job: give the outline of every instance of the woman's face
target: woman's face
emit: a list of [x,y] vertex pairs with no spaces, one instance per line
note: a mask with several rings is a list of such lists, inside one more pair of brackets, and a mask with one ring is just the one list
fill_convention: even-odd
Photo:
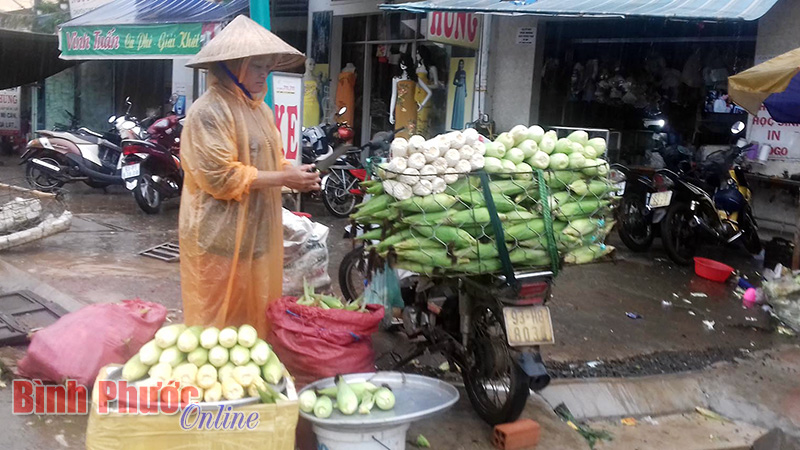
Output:
[[463,60],[460,60],[458,64],[458,68],[459,70],[463,70],[464,69],[465,63]]
[[266,57],[255,57],[250,60],[242,80],[241,81],[242,85],[251,93],[259,93],[264,91],[266,87],[266,79],[270,71]]

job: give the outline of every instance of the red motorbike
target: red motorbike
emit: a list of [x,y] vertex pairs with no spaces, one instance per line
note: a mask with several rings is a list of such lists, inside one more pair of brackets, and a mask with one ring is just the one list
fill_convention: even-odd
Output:
[[368,178],[367,159],[371,157],[387,157],[389,152],[389,137],[394,134],[390,132],[378,132],[371,141],[361,147],[347,146],[343,145],[335,151],[329,158],[322,162],[317,162],[316,167],[322,171],[328,171],[321,179],[321,192],[323,203],[330,213],[337,217],[349,217],[354,210],[356,205],[362,200],[366,193],[361,187],[361,182]]
[[172,114],[157,120],[147,129],[147,138],[143,140],[126,139],[122,141],[123,159],[121,174],[127,189],[133,192],[136,202],[145,213],[156,214],[160,212],[163,200],[180,196],[183,182],[183,172],[180,159],[180,137],[184,116]]

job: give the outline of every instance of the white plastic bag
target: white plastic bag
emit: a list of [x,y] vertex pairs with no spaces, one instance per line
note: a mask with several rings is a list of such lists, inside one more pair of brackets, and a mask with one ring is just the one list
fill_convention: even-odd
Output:
[[[286,220],[284,224],[284,260],[283,295],[302,295],[304,280],[316,289],[330,284],[331,280],[328,271],[329,257],[327,243],[329,231],[328,227],[290,213],[294,217],[307,221],[311,228],[310,232],[305,232],[304,227],[296,226],[293,230],[297,232],[291,236],[291,240],[287,241]],[[303,240],[299,241],[299,236],[303,236]]]
[[282,211],[283,233],[284,259],[284,267],[296,261],[301,255],[303,246],[313,232],[314,224],[312,221],[305,217],[298,216],[284,208]]

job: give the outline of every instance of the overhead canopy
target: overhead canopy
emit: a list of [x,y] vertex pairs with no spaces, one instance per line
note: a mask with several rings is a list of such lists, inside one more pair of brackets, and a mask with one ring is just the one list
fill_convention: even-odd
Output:
[[766,106],[771,116],[777,121],[787,123],[800,123],[800,48],[781,55],[728,78],[728,91],[733,101],[744,108],[753,115],[757,115],[762,103]]
[[687,19],[755,20],[763,16],[778,0],[520,0],[514,1],[502,0],[440,0],[380,5],[383,10],[403,10],[420,13],[436,11],[481,13],[486,14],[528,15],[574,17],[661,17]]
[[19,31],[0,29],[0,79],[0,89],[19,86],[43,80],[75,64],[59,59],[58,41],[56,35],[41,34]]
[[62,59],[165,59],[177,57],[188,57],[197,53],[205,42],[218,32],[221,24],[246,11],[249,6],[249,0],[233,0],[226,2],[216,2],[209,0],[116,0],[63,24],[58,32]]

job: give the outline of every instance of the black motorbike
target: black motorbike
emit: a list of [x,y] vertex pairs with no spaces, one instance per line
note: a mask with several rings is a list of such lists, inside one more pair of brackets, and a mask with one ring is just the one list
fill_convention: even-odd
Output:
[[[698,246],[703,243],[728,244],[741,241],[748,251],[754,254],[760,253],[762,247],[758,234],[758,228],[750,203],[752,195],[744,171],[739,162],[749,148],[741,139],[739,144],[732,145],[729,149],[713,153],[691,170],[677,172],[667,169],[658,170],[657,174],[663,176],[663,188],[651,195],[648,201],[650,206],[667,208],[666,216],[661,224],[661,233],[667,255],[676,263],[686,265],[691,263]],[[744,123],[738,122],[731,128],[734,138],[744,130]]]
[[657,191],[654,181],[648,176],[635,172],[620,164],[613,164],[609,175],[611,180],[619,190],[616,194],[621,197],[619,205],[615,212],[618,225],[618,232],[621,239],[628,248],[636,252],[644,252],[650,248],[659,230],[658,224],[663,218],[666,212],[663,208],[653,209],[648,206],[648,200],[651,194]]

